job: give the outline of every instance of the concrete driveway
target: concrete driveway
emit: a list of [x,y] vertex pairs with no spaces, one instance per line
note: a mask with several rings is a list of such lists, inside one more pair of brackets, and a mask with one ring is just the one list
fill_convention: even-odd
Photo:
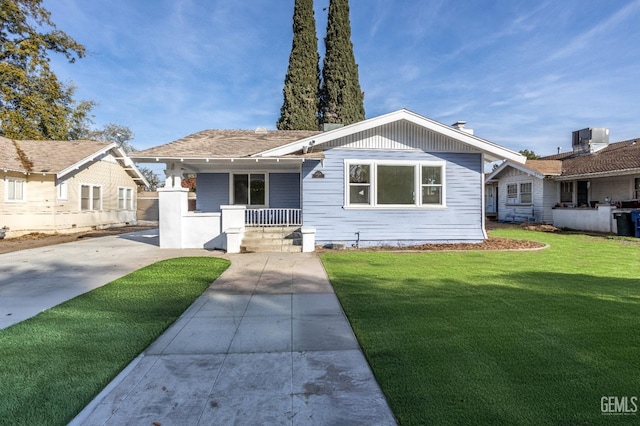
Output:
[[168,258],[196,255],[204,256],[221,255],[221,252],[211,252],[204,250],[167,250],[158,248],[158,229],[90,239],[80,241],[13,252],[0,255],[0,329],[4,328],[33,316],[46,309],[105,284],[149,264]]
[[[137,425],[141,424],[188,425],[232,424],[239,425],[395,425],[395,420],[362,352],[317,256],[310,253],[230,255],[231,265],[176,322],[118,376],[72,421],[70,425]],[[223,254],[201,250],[162,250],[157,247],[157,235],[152,231],[138,232],[0,255],[0,313],[5,327],[148,264],[166,258],[190,255],[219,256]]]

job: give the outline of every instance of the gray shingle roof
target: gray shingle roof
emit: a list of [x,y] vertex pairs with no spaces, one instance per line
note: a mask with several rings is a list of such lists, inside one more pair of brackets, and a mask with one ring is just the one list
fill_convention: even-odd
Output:
[[237,158],[248,157],[255,154],[300,140],[321,133],[317,131],[266,131],[260,132],[252,130],[204,130],[164,145],[133,153],[129,156],[135,159],[159,157],[157,158]]
[[[107,147],[111,143],[91,141],[52,141],[12,140],[0,136],[0,168],[23,172],[35,172],[55,174]],[[23,153],[22,159],[19,152]]]

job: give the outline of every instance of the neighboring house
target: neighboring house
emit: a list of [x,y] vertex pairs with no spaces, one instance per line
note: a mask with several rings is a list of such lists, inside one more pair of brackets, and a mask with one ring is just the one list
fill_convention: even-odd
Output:
[[91,141],[32,141],[12,140],[0,136],[0,174],[2,181],[0,188],[0,228],[7,227],[7,238],[33,232],[72,232],[95,228],[135,223],[137,189],[139,185],[147,185],[147,181],[124,152],[117,144]]
[[616,232],[616,214],[625,213],[640,206],[640,144],[633,140],[608,143],[608,129],[584,129],[573,133],[573,151],[544,157],[539,160],[528,160],[524,165],[506,161],[486,178],[487,185],[497,189],[498,195],[497,200],[498,219],[504,221],[530,221],[550,223],[556,226],[582,230],[609,232]]
[[[325,132],[291,131],[248,131],[214,130],[203,131],[165,145],[138,152],[133,156],[137,162],[161,162],[167,165],[167,181],[160,193],[160,239],[162,247],[221,247],[234,252],[238,247],[229,246],[230,233],[241,239],[249,226],[300,225],[303,236],[313,234],[317,245],[337,244],[350,246],[407,245],[429,243],[482,242],[486,237],[484,222],[484,162],[508,159],[516,163],[525,161],[520,154],[475,136],[461,126],[448,126],[406,110],[395,112]],[[197,174],[196,212],[186,213],[186,190],[179,187],[181,178],[189,174]]]

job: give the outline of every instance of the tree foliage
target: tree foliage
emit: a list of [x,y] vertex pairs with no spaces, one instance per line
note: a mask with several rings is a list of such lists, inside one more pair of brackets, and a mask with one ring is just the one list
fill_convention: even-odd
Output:
[[320,95],[320,110],[322,123],[340,123],[346,125],[365,119],[364,96],[359,83],[358,67],[355,60],[351,38],[351,32],[348,0],[330,0],[325,46],[326,50],[323,65],[322,76],[323,80]]
[[533,160],[541,158],[533,151],[530,151],[527,149],[523,149],[525,150],[520,150],[519,153],[526,157],[528,159],[529,159]]
[[293,43],[283,90],[284,100],[281,109],[281,115],[277,122],[277,129],[282,130],[318,130],[318,122],[320,77],[318,43],[313,7],[313,0],[295,0],[293,23]]
[[57,140],[76,139],[85,132],[90,121],[89,114],[94,105],[91,101],[75,102],[73,98],[75,87],[60,82],[55,74],[50,68],[50,53],[58,53],[64,55],[71,63],[85,55],[85,48],[65,33],[57,29],[50,17],[50,13],[42,5],[42,0],[0,0],[0,135],[18,139],[53,139]]

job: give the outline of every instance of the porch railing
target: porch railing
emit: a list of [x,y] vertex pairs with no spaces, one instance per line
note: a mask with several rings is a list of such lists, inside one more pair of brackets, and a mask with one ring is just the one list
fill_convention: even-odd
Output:
[[301,209],[283,208],[270,208],[266,209],[247,209],[245,212],[245,226],[262,226],[266,227],[273,226],[298,226],[302,225],[301,216]]

